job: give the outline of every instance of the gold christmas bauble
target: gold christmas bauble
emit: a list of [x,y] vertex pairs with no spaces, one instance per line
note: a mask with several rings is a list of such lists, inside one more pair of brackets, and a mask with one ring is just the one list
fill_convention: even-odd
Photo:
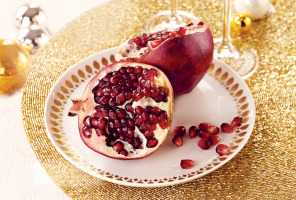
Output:
[[27,76],[31,62],[30,56],[26,49],[16,42],[12,40],[2,39],[0,42],[0,94],[11,94],[15,92],[19,89],[22,88],[27,78]]
[[241,15],[239,15],[235,17],[234,18],[232,22],[232,30],[236,32],[237,33],[245,33],[249,31],[251,26],[251,19],[249,17]]

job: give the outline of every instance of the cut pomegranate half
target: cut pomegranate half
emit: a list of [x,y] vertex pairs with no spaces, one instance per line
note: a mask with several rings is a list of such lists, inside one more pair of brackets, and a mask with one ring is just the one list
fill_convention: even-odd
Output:
[[97,152],[109,157],[119,159],[136,159],[146,157],[158,149],[165,139],[169,131],[172,122],[173,106],[173,91],[170,82],[164,73],[157,68],[146,64],[132,63],[123,62],[110,65],[101,70],[88,84],[82,97],[78,99],[73,99],[73,105],[69,111],[69,116],[78,115],[79,132],[83,141],[88,147]]
[[197,23],[184,26],[171,31],[166,30],[154,33],[143,33],[142,35],[126,41],[120,45],[115,55],[116,61],[136,62],[150,64],[159,68],[167,75],[173,87],[175,96],[188,93],[199,83],[209,68],[213,58],[213,49],[214,47],[212,35],[209,27],[201,22],[197,22]]

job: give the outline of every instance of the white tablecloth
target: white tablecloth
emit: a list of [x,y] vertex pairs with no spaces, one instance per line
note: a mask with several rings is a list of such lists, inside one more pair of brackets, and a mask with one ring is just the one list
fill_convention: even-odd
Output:
[[[21,102],[22,92],[20,91],[12,95],[0,95],[0,200],[66,200],[70,199],[47,175],[38,161],[27,139],[22,122],[21,109]],[[54,34],[68,22],[82,13],[91,8],[109,0],[37,0],[33,1],[21,0],[0,0],[0,39],[16,39],[18,30],[13,25],[13,18],[18,7],[24,4],[33,2],[38,4],[45,12],[48,20],[47,25],[50,31]]]

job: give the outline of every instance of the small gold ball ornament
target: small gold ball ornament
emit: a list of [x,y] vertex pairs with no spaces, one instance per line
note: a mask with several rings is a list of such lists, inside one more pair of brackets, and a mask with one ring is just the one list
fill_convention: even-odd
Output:
[[251,26],[251,19],[249,17],[241,15],[237,15],[236,18],[235,16],[232,22],[232,30],[237,33],[245,33],[249,31]]
[[11,94],[15,92],[19,89],[23,87],[24,83],[26,82],[27,76],[31,62],[30,56],[26,49],[16,42],[12,40],[2,39],[0,42],[0,94]]

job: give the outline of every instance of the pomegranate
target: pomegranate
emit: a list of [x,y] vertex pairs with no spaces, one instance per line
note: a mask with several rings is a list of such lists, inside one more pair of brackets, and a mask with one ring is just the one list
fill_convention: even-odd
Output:
[[216,151],[220,156],[227,155],[230,153],[230,149],[227,145],[223,144],[219,144],[216,148]]
[[199,83],[209,68],[213,58],[213,40],[211,32],[208,26],[203,24],[202,22],[196,22],[195,24],[191,23],[183,27],[178,28],[172,31],[166,30],[154,33],[144,33],[140,36],[128,40],[120,45],[115,55],[116,61],[129,61],[150,64],[159,68],[167,75],[172,84],[175,96],[188,93]]
[[183,169],[190,169],[194,167],[195,163],[193,160],[187,159],[183,159],[182,161],[181,159],[180,165],[182,168]]
[[199,131],[196,126],[191,126],[189,129],[189,134],[190,138],[194,138],[198,135],[198,131]]
[[180,135],[175,135],[172,140],[173,143],[178,147],[182,146],[183,145],[183,141]]
[[232,127],[236,127],[241,125],[242,121],[242,117],[235,117],[232,121],[231,123]]
[[112,158],[121,159],[136,159],[146,157],[158,149],[165,139],[171,126],[173,109],[173,89],[166,75],[159,69],[146,64],[120,62],[108,66],[101,70],[88,84],[83,95],[78,99],[73,99],[73,105],[69,111],[69,116],[78,115],[79,129],[80,136],[85,144],[91,149],[99,153]]
[[227,123],[223,123],[222,122],[221,127],[222,132],[227,133],[232,133],[233,132],[233,128],[232,125],[231,125]]

